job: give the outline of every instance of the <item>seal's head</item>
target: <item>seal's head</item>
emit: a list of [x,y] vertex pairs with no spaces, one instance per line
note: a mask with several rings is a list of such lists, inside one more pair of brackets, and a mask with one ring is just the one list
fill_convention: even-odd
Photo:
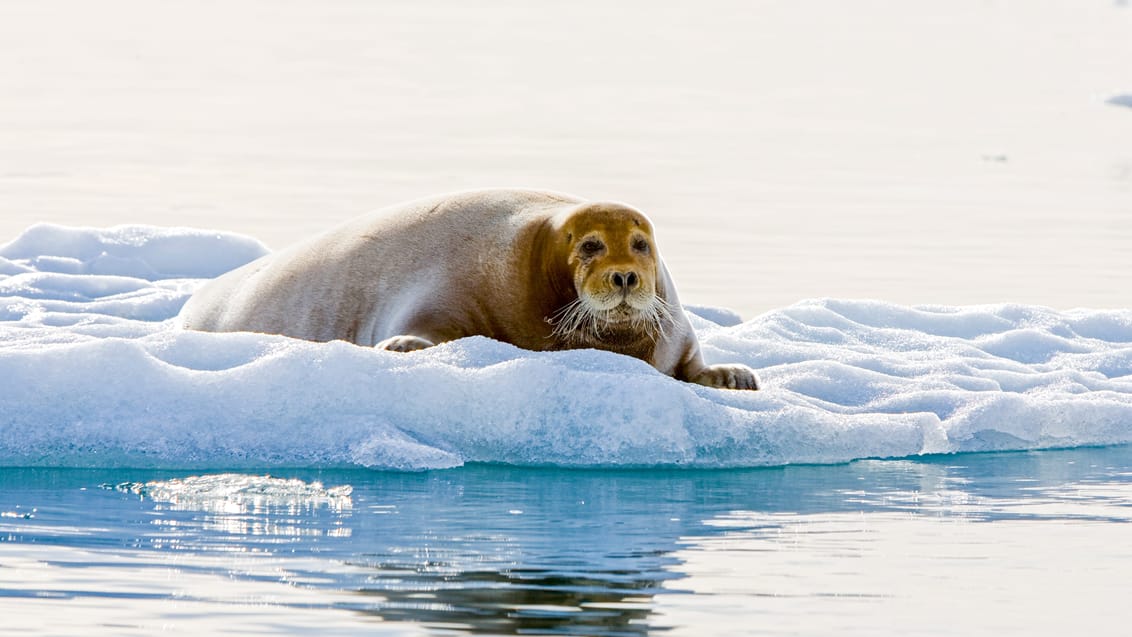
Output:
[[551,318],[556,336],[577,342],[588,342],[593,345],[623,341],[629,343],[643,339],[655,340],[671,319],[669,306],[658,283],[661,268],[650,221],[643,213],[621,204],[594,203],[582,205],[563,216],[556,233],[559,244],[558,257],[565,266],[572,284],[572,299]]

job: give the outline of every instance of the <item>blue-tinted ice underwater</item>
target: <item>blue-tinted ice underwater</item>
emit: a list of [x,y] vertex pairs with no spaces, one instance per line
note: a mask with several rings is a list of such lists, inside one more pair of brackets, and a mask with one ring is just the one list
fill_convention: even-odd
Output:
[[[0,467],[0,585],[5,628],[51,634],[241,633],[269,626],[284,634],[487,634],[879,634],[1063,633],[1110,628],[1130,559],[1119,536],[1132,516],[1132,310],[1060,312],[1032,306],[908,307],[873,301],[811,300],[743,322],[724,308],[690,308],[708,360],[744,362],[762,371],[764,392],[718,391],[673,381],[639,361],[598,352],[531,353],[482,338],[466,339],[408,355],[261,335],[182,333],[169,321],[200,282],[265,252],[255,240],[209,231],[131,227],[100,230],[41,225],[0,249]],[[923,616],[939,612],[942,598],[972,609],[928,630],[909,629]],[[1071,595],[1082,612],[1057,611]]]

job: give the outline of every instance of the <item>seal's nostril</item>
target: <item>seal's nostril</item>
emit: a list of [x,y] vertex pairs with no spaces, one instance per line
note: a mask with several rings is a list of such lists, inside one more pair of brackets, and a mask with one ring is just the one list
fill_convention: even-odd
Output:
[[613,285],[619,288],[623,287],[627,284],[626,279],[620,272],[614,272],[612,275],[612,281]]
[[631,288],[636,286],[638,282],[638,278],[635,272],[629,272],[625,277],[625,286]]

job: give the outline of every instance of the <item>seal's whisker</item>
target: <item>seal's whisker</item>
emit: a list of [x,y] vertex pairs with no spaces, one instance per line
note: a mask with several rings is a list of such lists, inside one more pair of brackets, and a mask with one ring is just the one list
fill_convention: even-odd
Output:
[[545,319],[548,324],[558,326],[570,319],[576,307],[581,302],[580,298],[575,300],[567,304],[560,308],[551,315]]
[[587,324],[591,325],[591,329],[596,329],[598,318],[591,307],[583,299],[578,298],[564,306],[547,319],[549,323],[555,326],[551,334],[560,338],[576,335]]
[[[544,320],[555,327],[551,332],[554,337],[577,341],[587,334],[600,338],[610,326],[621,320],[617,308],[601,308],[604,298],[590,299],[579,297],[568,303]],[[642,332],[649,338],[663,338],[667,336],[668,328],[675,324],[673,312],[678,309],[659,296],[652,295],[642,307],[637,309],[629,319],[631,327]]]
[[650,307],[651,315],[654,321],[657,332],[662,337],[666,335],[666,325],[674,325],[674,319],[673,312],[674,306],[659,296],[655,296]]

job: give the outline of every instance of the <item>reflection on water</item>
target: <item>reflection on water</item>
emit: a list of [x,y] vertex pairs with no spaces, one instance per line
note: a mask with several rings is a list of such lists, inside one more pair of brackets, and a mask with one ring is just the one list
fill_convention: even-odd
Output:
[[646,620],[652,610],[652,597],[659,592],[662,581],[673,576],[661,573],[658,579],[648,579],[646,574],[632,571],[610,572],[595,571],[570,573],[526,568],[499,570],[461,571],[442,563],[429,564],[425,569],[414,563],[380,563],[373,566],[377,572],[361,593],[377,597],[381,600],[366,604],[366,611],[390,620],[415,621],[465,632],[512,635],[527,634],[645,635],[651,632]]
[[[1033,616],[1054,627],[1065,581],[1092,595],[1093,607],[1123,591],[1121,574],[1132,568],[1132,550],[1123,538],[1132,519],[1132,447],[1004,454],[985,454],[738,471],[583,471],[477,466],[420,474],[301,470],[279,478],[237,474],[203,479],[162,471],[0,469],[0,544],[94,551],[109,575],[66,587],[67,598],[104,599],[108,576],[118,597],[153,599],[154,589],[139,572],[163,572],[175,563],[180,578],[213,577],[224,584],[207,588],[208,599],[244,603],[231,586],[253,584],[309,596],[300,602],[273,602],[304,613],[353,611],[359,620],[451,633],[630,635],[717,632],[763,634],[833,630],[860,634],[885,628],[874,617],[907,617],[906,609],[935,613],[939,598],[958,598],[976,612],[1041,600]],[[51,599],[63,586],[57,581],[28,579],[17,568],[18,582],[0,590],[0,611],[17,599]],[[98,489],[98,484],[149,484],[146,488]],[[1015,618],[1015,625],[1040,629],[1033,620]],[[856,628],[842,626],[830,617],[853,621]],[[189,600],[191,593],[156,593]]]

